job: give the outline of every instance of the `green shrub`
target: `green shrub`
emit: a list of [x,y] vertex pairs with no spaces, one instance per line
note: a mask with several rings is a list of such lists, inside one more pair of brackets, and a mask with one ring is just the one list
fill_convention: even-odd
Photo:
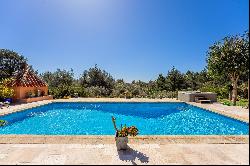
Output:
[[80,86],[74,85],[76,86],[71,87],[70,90],[70,95],[73,96],[74,96],[77,92],[78,96],[83,97],[87,97],[87,94],[84,88]]
[[[250,107],[249,106],[248,99],[240,99],[236,102],[236,106],[240,106],[246,108]],[[219,99],[218,101],[224,105],[231,106],[233,106],[233,102],[227,99]]]
[[8,85],[8,83],[12,80],[10,79],[4,79],[0,81],[0,98],[12,98],[14,95],[14,90],[6,85]]
[[108,88],[97,86],[93,86],[85,88],[85,92],[87,97],[108,97],[110,93],[110,90],[106,89]]
[[243,98],[247,99],[248,97],[248,83],[246,82],[244,83],[242,83],[239,87],[238,91],[238,95],[242,98]]
[[229,93],[228,88],[228,86],[226,85],[222,86],[214,85],[209,82],[205,83],[200,89],[201,92],[212,92],[217,93],[217,97],[222,99],[224,98],[228,98]]

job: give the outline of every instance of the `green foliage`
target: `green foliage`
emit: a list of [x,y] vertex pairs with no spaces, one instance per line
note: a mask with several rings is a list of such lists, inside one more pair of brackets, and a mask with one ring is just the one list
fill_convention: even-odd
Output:
[[74,79],[74,74],[72,69],[69,71],[57,69],[57,71],[53,73],[51,72],[46,72],[41,75],[42,78],[48,83],[49,87],[49,94],[55,95],[53,96],[56,98],[62,98],[66,96],[70,96],[74,94],[76,89],[73,87]]
[[237,101],[237,105],[236,103],[237,106],[241,106],[245,108],[249,108],[249,103],[248,99],[239,99],[241,100]]
[[127,90],[128,92],[126,93],[135,98],[139,98],[146,97],[147,93],[146,95],[147,89],[147,84],[145,82],[139,81],[132,81],[132,83],[127,86]]
[[8,78],[12,77],[15,73],[20,72],[23,68],[24,66],[22,65],[26,64],[27,60],[21,55],[13,51],[5,49],[0,49],[0,78]]
[[246,98],[244,99],[248,98],[248,82],[244,82],[238,87],[239,93],[240,98]]
[[117,79],[114,85],[114,87],[110,96],[113,97],[117,97],[124,98],[125,96],[125,94],[128,88],[128,86],[122,79],[118,79],[118,81]]
[[156,80],[156,84],[157,88],[159,91],[164,90],[168,89],[167,88],[166,79],[162,74],[159,74],[158,78]]
[[155,82],[156,86],[156,89],[155,87],[148,89],[148,97],[155,98],[173,98],[177,97],[177,91],[180,90],[198,90],[205,82],[209,80],[206,70],[202,70],[199,74],[199,72],[193,72],[189,71],[185,74],[182,73],[174,67],[168,72],[168,73],[166,77],[164,77],[161,73],[158,77]]
[[197,72],[187,71],[185,75],[184,75],[186,87],[190,89],[191,90],[195,90],[199,89],[200,80],[199,82],[198,78],[199,80],[199,73]]
[[10,87],[8,87],[8,85],[11,80],[12,79],[4,79],[0,81],[0,98],[4,98],[2,99],[8,98],[12,98],[14,94],[14,90]]
[[89,96],[93,96],[91,97],[98,96],[104,96],[106,97],[110,95],[114,86],[115,81],[111,75],[104,70],[101,70],[96,64],[95,67],[88,69],[90,70],[85,70],[80,79],[79,80],[82,87],[86,88],[87,94]]
[[133,97],[133,95],[130,91],[126,90],[124,94],[125,96],[125,98],[129,99]]
[[213,76],[225,76],[230,78],[248,74],[249,72],[248,65],[249,67],[249,58],[248,47],[249,40],[248,42],[246,38],[238,36],[231,36],[223,38],[223,41],[215,43],[214,45],[210,47],[207,55],[208,69],[209,73]]
[[168,72],[168,74],[166,78],[166,82],[167,90],[171,91],[175,91],[185,89],[185,80],[183,74],[178,70],[174,67]]
[[[165,77],[161,75],[154,81],[145,82],[141,81],[132,81],[132,83],[126,83],[123,79],[119,79],[115,81],[108,73],[100,69],[95,66],[95,68],[91,68],[78,80],[73,79],[73,71],[58,70],[54,73],[48,72],[42,74],[42,78],[49,84],[49,93],[54,95],[57,98],[62,98],[65,96],[72,96],[76,93],[81,97],[108,97],[131,98],[177,98],[178,90],[197,90],[213,92],[217,93],[219,98],[227,98],[229,93],[229,89],[228,88],[229,82],[225,81],[223,82],[220,78],[219,80],[215,80],[210,77],[205,69],[200,72],[195,72],[189,71],[184,74],[174,68],[167,73],[169,74]],[[239,89],[239,95],[245,98],[247,94],[247,84],[242,85]],[[90,83],[93,82],[94,86]],[[172,90],[177,89],[174,91]]]
[[[240,99],[236,102],[236,106],[240,106],[246,108],[250,107],[249,106],[249,104],[248,99]],[[227,99],[219,99],[219,102],[223,104],[224,105],[233,106],[233,102]]]
[[221,103],[224,105],[231,106],[232,104],[232,102],[228,100],[225,101]]
[[98,86],[90,86],[92,87],[87,87],[85,88],[85,92],[87,97],[108,97],[110,93],[110,90],[104,87]]
[[201,92],[212,92],[217,93],[218,98],[228,98],[229,92],[228,87],[227,85],[221,86],[216,85],[211,82],[207,82],[205,83],[204,83],[202,87],[200,89]]
[[218,42],[209,48],[207,55],[208,71],[211,76],[216,80],[218,80],[218,78],[227,78],[231,81],[233,88],[232,92],[233,92],[232,96],[234,105],[236,104],[237,96],[237,90],[238,82],[242,77],[243,76],[248,77],[249,71],[249,33],[247,33],[242,36],[229,36],[224,38],[223,41]]
[[147,95],[148,98],[177,98],[178,92],[179,91],[172,92],[174,91],[168,91],[165,90],[161,91],[154,91]]
[[80,87],[80,84],[75,81],[74,82],[70,89],[70,96],[75,96],[76,93],[78,95],[76,96],[84,97],[88,97],[88,96],[85,90],[81,85]]
[[5,120],[0,120],[0,127],[3,126],[7,125],[9,123]]

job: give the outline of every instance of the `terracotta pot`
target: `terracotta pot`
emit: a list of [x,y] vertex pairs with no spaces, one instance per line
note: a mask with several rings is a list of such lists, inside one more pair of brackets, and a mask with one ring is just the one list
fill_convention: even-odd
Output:
[[117,150],[124,150],[128,149],[128,144],[127,146],[128,142],[128,137],[115,137],[116,142]]

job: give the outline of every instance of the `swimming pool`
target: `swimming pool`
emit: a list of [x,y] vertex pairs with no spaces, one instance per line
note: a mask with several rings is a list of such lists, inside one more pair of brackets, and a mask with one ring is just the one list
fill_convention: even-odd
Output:
[[86,102],[57,102],[30,109],[0,117],[0,119],[7,120],[9,125],[0,128],[0,134],[21,134],[44,135],[114,135],[114,128],[111,120],[111,116],[116,116],[117,126],[121,124],[129,126],[134,125],[138,127],[140,135],[249,135],[249,124],[230,118],[184,103],[173,103],[169,102],[165,103],[128,103]]

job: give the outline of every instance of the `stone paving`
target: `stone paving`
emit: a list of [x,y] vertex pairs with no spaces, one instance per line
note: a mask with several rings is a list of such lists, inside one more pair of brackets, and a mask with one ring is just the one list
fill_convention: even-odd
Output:
[[122,151],[118,152],[114,144],[98,144],[94,145],[90,144],[11,144],[13,145],[0,144],[0,165],[15,164],[49,164],[53,165],[62,164],[102,164],[124,164],[128,165],[145,164],[200,164],[204,165],[211,164],[249,164],[249,144],[167,144],[163,145],[157,144],[134,144],[130,145],[130,149],[126,151]]
[[[144,135],[140,135],[135,137],[129,137],[130,143],[135,144],[150,144],[154,143],[159,144],[205,144],[203,143],[210,144],[249,144],[249,135],[148,135],[142,136]],[[16,135],[0,135],[0,144],[109,144],[115,142],[114,136],[102,135],[90,135],[92,136],[84,135]]]

